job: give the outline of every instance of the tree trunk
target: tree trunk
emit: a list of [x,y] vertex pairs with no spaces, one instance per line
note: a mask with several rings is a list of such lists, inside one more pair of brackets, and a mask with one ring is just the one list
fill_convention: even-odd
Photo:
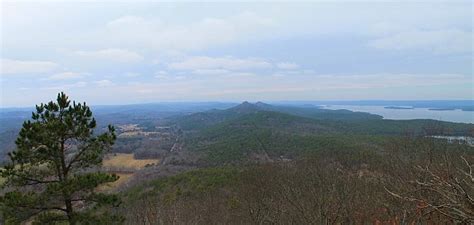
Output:
[[75,225],[76,223],[73,213],[72,203],[71,199],[65,199],[66,208],[68,220],[70,225]]

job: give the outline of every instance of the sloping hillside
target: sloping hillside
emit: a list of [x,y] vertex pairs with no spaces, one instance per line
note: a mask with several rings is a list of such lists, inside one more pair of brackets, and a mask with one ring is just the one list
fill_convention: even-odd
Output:
[[[201,153],[204,163],[219,164],[225,163],[285,160],[290,159],[317,151],[328,151],[332,149],[345,150],[361,150],[365,148],[382,149],[384,141],[392,136],[397,136],[409,133],[419,136],[432,135],[428,132],[437,133],[449,133],[463,136],[473,129],[473,125],[425,120],[417,120],[399,121],[378,119],[378,117],[363,113],[361,114],[343,110],[339,111],[323,110],[314,108],[281,107],[261,103],[253,104],[245,102],[237,106],[224,110],[216,110],[188,115],[177,122],[185,131],[185,150]],[[321,115],[322,119],[315,115]],[[302,114],[307,116],[295,115]]]
[[216,109],[192,114],[184,116],[177,116],[169,123],[178,124],[182,129],[189,130],[198,130],[223,122],[243,116],[241,115],[251,114],[262,111],[268,111],[277,112],[314,119],[325,120],[347,121],[350,120],[381,120],[382,116],[359,112],[353,112],[346,110],[332,110],[322,109],[315,107],[304,107],[282,106],[277,106],[259,102],[254,104],[247,102],[243,102],[242,104],[223,110],[218,110]]

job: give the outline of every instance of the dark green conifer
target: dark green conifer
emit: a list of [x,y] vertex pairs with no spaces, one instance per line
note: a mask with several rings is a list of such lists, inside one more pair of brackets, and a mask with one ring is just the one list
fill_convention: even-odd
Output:
[[0,197],[0,206],[6,223],[15,224],[27,220],[33,220],[35,224],[95,224],[114,223],[120,220],[106,213],[103,206],[117,205],[120,201],[116,195],[108,194],[96,191],[98,186],[108,182],[116,181],[119,177],[107,173],[101,172],[100,167],[104,155],[112,146],[116,138],[114,127],[109,125],[105,133],[98,135],[93,134],[96,122],[89,107],[84,103],[72,103],[64,93],[59,93],[56,102],[52,101],[46,104],[36,105],[36,112],[32,112],[32,120],[25,121],[16,141],[17,149],[9,154],[11,161],[0,173],[6,180],[3,190],[4,194]]

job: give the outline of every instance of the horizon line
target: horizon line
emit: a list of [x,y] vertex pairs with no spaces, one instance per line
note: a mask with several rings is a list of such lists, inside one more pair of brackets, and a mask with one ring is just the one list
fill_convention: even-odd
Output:
[[[301,103],[308,102],[306,103],[315,102],[378,102],[376,101],[383,102],[470,102],[468,101],[474,102],[474,99],[458,99],[454,100],[450,99],[444,99],[422,100],[408,100],[398,99],[394,100],[376,99],[362,99],[358,100],[271,100],[267,101],[263,100],[248,100],[234,101],[230,100],[228,101],[224,100],[220,101],[200,101],[196,100],[172,101],[161,101],[151,102],[135,103],[113,104],[88,104],[88,106],[95,107],[102,107],[125,106],[142,105],[165,104],[186,104],[199,103],[203,104],[208,103],[214,103],[231,104],[229,103],[237,104],[245,102],[255,103],[259,102],[268,103]],[[33,108],[38,104],[31,106],[7,106],[5,107],[0,105],[0,109],[22,109]],[[75,101],[81,103],[88,102],[84,101]],[[46,101],[42,103],[47,103]]]

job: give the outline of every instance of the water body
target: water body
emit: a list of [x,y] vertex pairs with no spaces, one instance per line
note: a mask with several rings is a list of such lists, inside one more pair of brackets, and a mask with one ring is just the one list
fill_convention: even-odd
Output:
[[431,137],[439,139],[445,139],[452,143],[453,142],[458,142],[465,143],[473,147],[474,147],[474,139],[473,137],[461,136],[431,136]]
[[406,120],[413,119],[431,119],[443,121],[465,123],[469,123],[474,124],[474,111],[463,111],[458,109],[454,110],[430,110],[427,108],[399,109],[385,108],[385,106],[369,106],[347,105],[331,105],[329,106],[323,106],[322,108],[335,110],[338,109],[344,109],[361,112],[366,112],[379,115],[384,117],[384,119]]

